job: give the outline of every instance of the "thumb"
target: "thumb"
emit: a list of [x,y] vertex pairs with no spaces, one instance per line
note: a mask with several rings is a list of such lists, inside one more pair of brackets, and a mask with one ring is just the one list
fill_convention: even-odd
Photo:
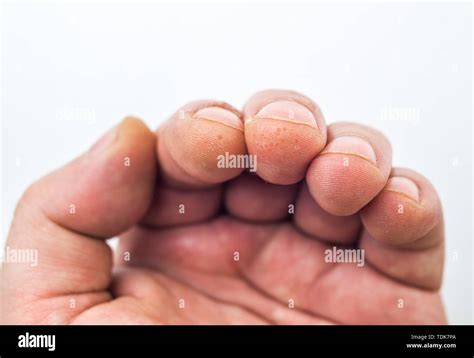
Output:
[[[3,316],[7,322],[15,323],[19,321],[48,323],[57,319],[65,321],[94,305],[111,299],[107,290],[111,279],[112,259],[111,251],[103,239],[113,237],[137,223],[146,212],[153,194],[157,164],[155,155],[156,137],[139,119],[127,118],[101,138],[88,152],[33,184],[24,194],[17,207],[5,249],[5,262],[2,268],[0,287]],[[9,260],[9,255],[28,254],[36,260]]]

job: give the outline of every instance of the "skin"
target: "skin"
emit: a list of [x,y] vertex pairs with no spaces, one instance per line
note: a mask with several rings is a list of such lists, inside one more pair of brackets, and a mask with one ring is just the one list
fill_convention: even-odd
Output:
[[[224,102],[200,101],[187,104],[153,134],[139,119],[126,118],[86,153],[35,183],[25,192],[18,205],[7,242],[9,248],[32,248],[38,250],[39,265],[4,263],[1,275],[1,324],[420,324],[446,324],[446,319],[439,293],[443,269],[444,243],[441,206],[435,190],[426,178],[412,170],[392,167],[390,143],[379,131],[354,123],[337,123],[327,126],[317,105],[304,95],[292,91],[268,90],[254,94],[240,112]],[[217,168],[216,157],[226,152],[233,154],[256,154],[258,164],[256,173],[234,168]],[[325,262],[325,249],[362,247],[365,251],[365,265]],[[409,179],[417,189],[415,193],[393,185],[392,177]],[[357,137],[354,148],[335,146],[333,141],[344,136]],[[119,248],[114,255],[104,240],[120,235]],[[294,205],[294,213],[288,214],[289,205]],[[179,213],[180,204],[184,204],[185,212]]]

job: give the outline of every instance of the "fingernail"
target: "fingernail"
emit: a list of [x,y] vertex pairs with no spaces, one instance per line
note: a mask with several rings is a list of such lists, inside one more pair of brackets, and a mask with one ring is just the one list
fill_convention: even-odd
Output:
[[403,177],[398,176],[394,176],[389,179],[385,188],[387,190],[401,193],[418,202],[419,202],[419,190],[417,185],[410,179]]
[[365,140],[359,137],[355,136],[343,136],[333,139],[326,147],[323,153],[348,154],[355,155],[363,158],[375,164],[377,163],[377,158],[374,150],[372,146]]
[[241,119],[233,112],[229,110],[219,107],[207,107],[202,109],[201,109],[194,113],[193,118],[201,119],[205,119],[218,122],[230,126],[239,130],[243,131],[243,124]]
[[101,152],[111,145],[116,139],[118,135],[118,126],[115,126],[115,127],[111,129],[106,133],[90,148],[90,152],[94,154]]
[[283,120],[296,123],[309,125],[313,128],[318,129],[317,123],[315,118],[312,112],[306,107],[298,103],[293,101],[282,100],[280,101],[276,101],[266,105],[260,109],[254,118],[266,118],[279,120]]

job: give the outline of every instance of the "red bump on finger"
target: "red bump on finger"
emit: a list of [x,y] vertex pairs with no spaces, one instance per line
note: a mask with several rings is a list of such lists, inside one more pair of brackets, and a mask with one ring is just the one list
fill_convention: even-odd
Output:
[[[326,142],[326,129],[322,115],[317,107],[311,108],[296,100],[283,98],[272,101],[264,101],[260,107],[255,109],[255,113],[246,113],[245,124],[245,138],[249,154],[256,155],[258,164],[256,173],[263,179],[271,183],[284,185],[293,184],[303,179],[307,168],[312,159],[322,150]],[[250,103],[249,107],[254,106]]]

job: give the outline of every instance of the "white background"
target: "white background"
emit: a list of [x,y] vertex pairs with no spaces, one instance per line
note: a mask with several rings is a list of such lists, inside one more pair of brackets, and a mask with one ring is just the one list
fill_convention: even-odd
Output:
[[9,3],[3,6],[2,27],[2,139],[1,242],[6,235],[16,202],[26,185],[85,150],[100,134],[127,114],[138,115],[154,128],[183,103],[198,98],[221,98],[238,107],[255,91],[271,87],[299,90],[319,102],[328,122],[347,120],[369,124],[383,131],[392,140],[395,165],[415,168],[428,177],[439,190],[446,215],[447,246],[445,279],[443,294],[451,323],[466,324],[473,322],[472,184],[472,12],[471,4],[305,4],[283,3],[220,5],[216,3],[190,5],[182,4],[124,4],[34,5]]

